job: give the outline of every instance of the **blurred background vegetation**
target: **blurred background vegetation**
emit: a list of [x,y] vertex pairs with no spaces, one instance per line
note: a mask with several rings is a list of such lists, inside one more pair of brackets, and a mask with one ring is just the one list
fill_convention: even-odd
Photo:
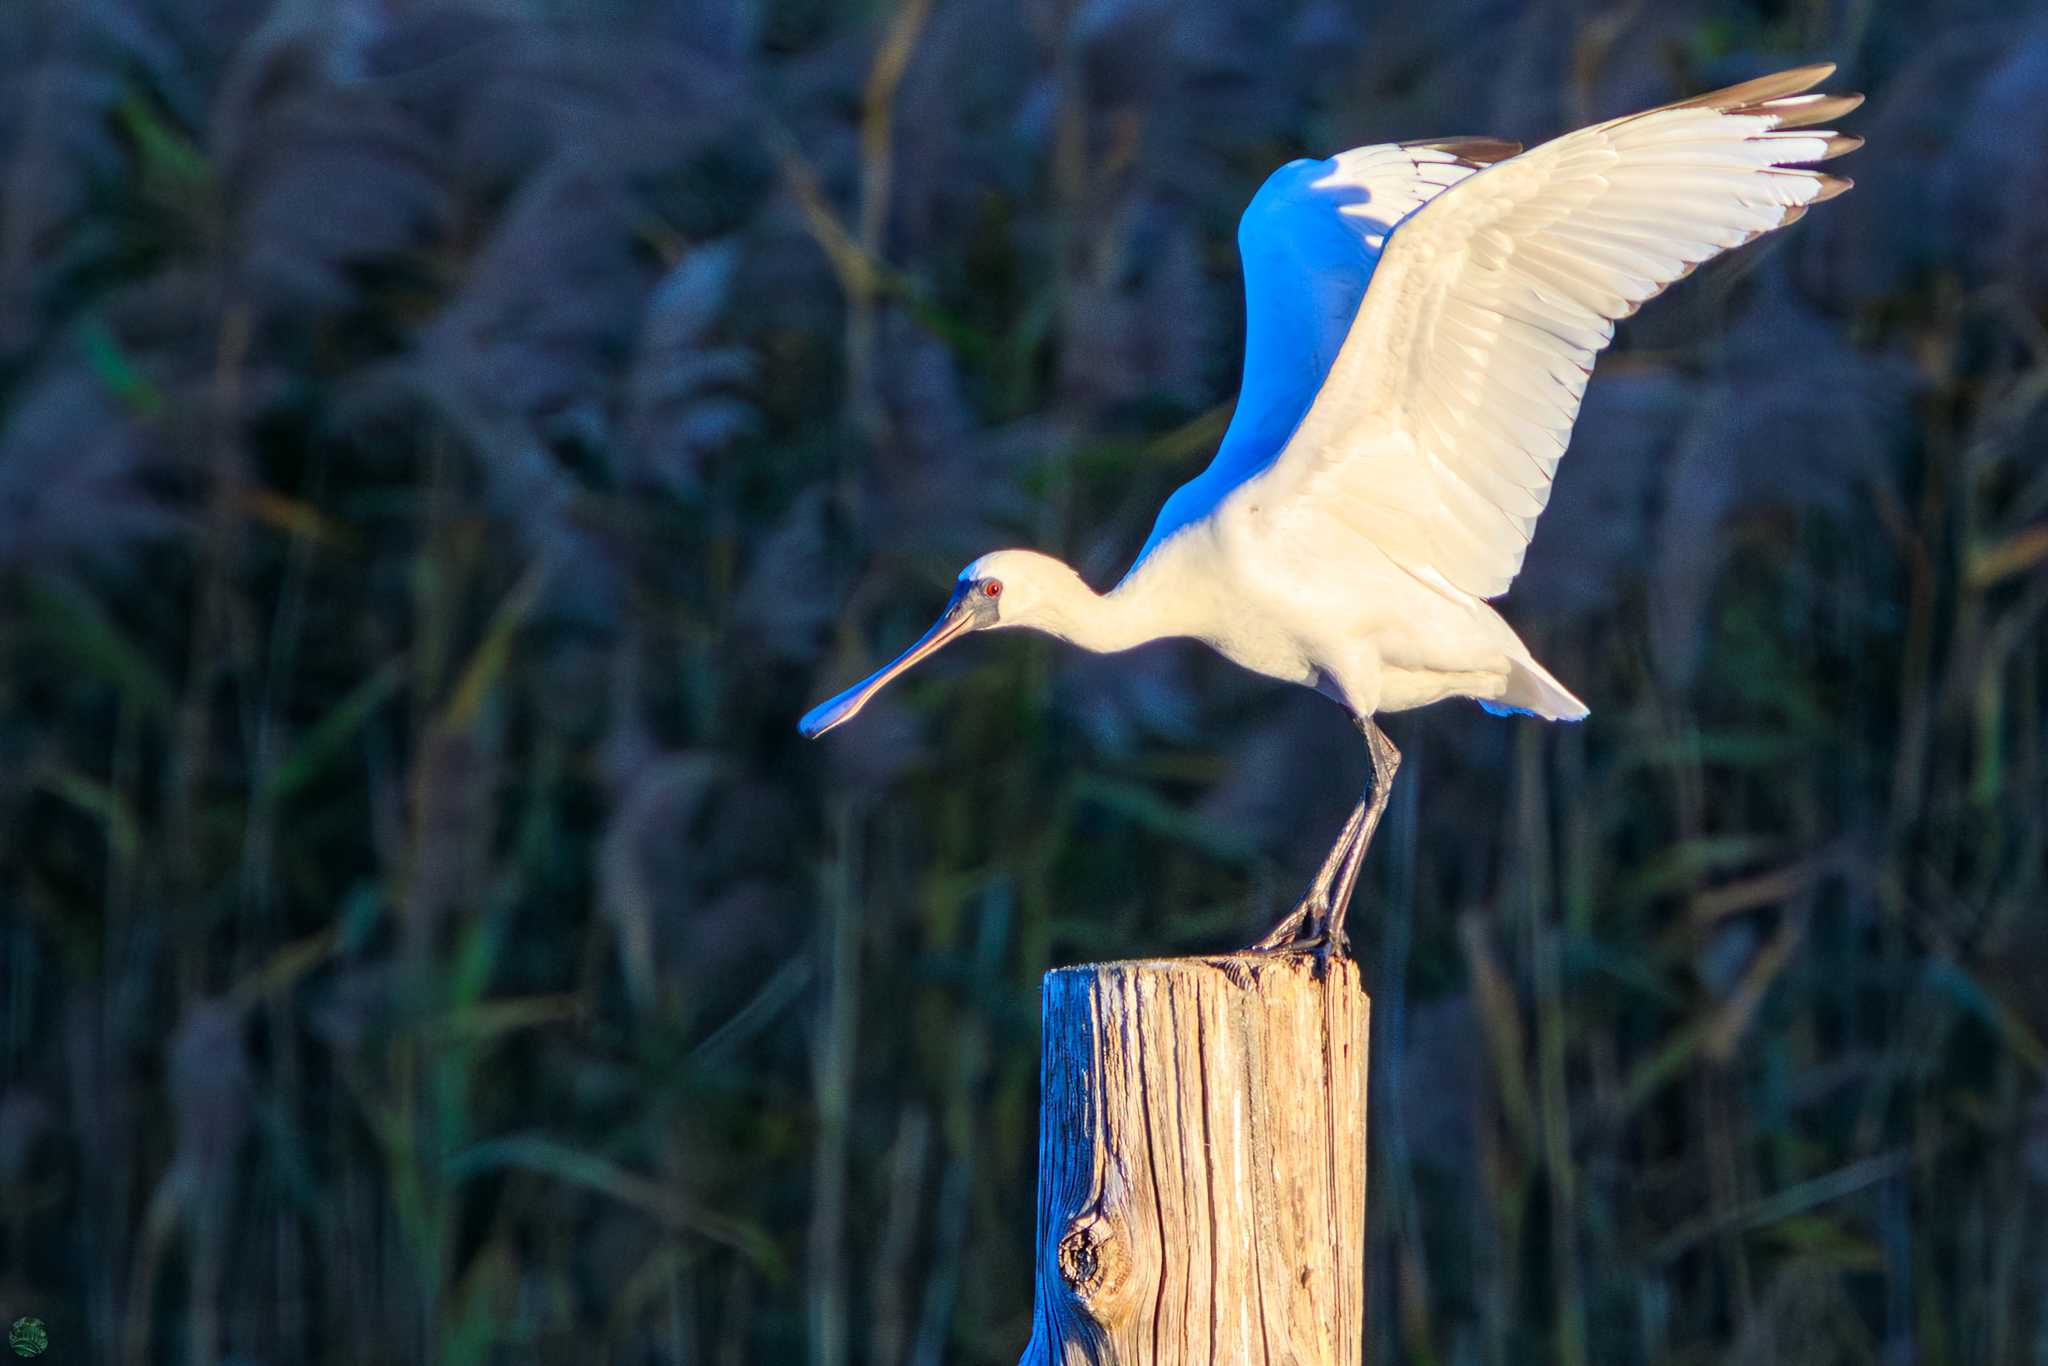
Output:
[[1492,133],[1526,139],[1819,56],[1868,93],[1855,193],[1693,279],[1622,328],[1507,613],[1594,717],[1551,729],[1452,703],[1390,723],[1408,763],[1353,920],[1375,1007],[1369,1346],[1374,1363],[2048,1362],[2048,648],[2048,15],[1982,0],[7,0],[0,39],[0,1317],[43,1316],[58,1360],[128,1362],[1010,1363],[1025,1343],[1030,1302],[1039,974],[1062,961],[1236,946],[1292,901],[1364,779],[1364,756],[1340,711],[1174,643],[1103,661],[1010,636],[965,647],[821,745],[797,739],[795,716],[924,627],[962,562],[1005,543],[1063,553],[1106,586],[1223,429],[1241,342],[1235,215],[1275,164],[1385,138]]

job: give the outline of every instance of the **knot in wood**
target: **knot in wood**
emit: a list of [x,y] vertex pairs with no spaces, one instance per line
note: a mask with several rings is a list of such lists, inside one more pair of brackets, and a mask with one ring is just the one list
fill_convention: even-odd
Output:
[[1109,1222],[1095,1212],[1076,1215],[1058,1244],[1057,1257],[1062,1280],[1071,1294],[1084,1305],[1114,1293],[1128,1272],[1128,1253]]

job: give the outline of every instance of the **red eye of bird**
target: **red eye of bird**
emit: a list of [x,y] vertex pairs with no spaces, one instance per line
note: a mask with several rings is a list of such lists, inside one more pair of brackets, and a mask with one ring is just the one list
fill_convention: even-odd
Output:
[[984,595],[990,598],[999,597],[1003,590],[1001,582],[997,580],[987,580],[983,586]]

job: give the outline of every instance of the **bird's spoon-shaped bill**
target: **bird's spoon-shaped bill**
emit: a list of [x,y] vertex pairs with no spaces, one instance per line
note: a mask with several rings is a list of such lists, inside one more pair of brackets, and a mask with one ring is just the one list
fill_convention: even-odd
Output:
[[976,625],[977,618],[964,592],[957,591],[938,620],[922,637],[889,664],[866,679],[812,709],[801,718],[798,729],[806,738],[815,738],[855,716],[876,693],[890,681]]

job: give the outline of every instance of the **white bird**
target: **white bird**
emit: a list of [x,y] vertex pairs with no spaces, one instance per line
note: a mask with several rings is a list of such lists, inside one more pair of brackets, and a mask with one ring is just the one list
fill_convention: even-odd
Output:
[[1852,183],[1810,167],[1860,146],[1862,139],[1817,128],[1860,105],[1862,96],[1807,93],[1835,70],[1821,63],[1574,131],[1524,153],[1518,144],[1477,137],[1371,146],[1280,167],[1254,197],[1239,225],[1249,319],[1244,377],[1234,417],[1210,466],[1168,498],[1137,560],[1111,592],[1096,594],[1063,562],[1027,549],[996,550],[964,568],[937,624],[890,665],[804,716],[799,729],[813,738],[853,717],[885,683],[970,630],[1025,626],[1103,653],[1166,637],[1197,638],[1247,670],[1317,689],[1349,709],[1370,750],[1373,778],[1301,902],[1253,948],[1344,953],[1343,920],[1360,863],[1385,808],[1400,756],[1373,718],[1459,696],[1495,712],[1579,721],[1589,709],[1544,669],[1488,601],[1509,589],[1546,502],[1596,355],[1612,341],[1613,323],[1709,258],[1792,221]]

